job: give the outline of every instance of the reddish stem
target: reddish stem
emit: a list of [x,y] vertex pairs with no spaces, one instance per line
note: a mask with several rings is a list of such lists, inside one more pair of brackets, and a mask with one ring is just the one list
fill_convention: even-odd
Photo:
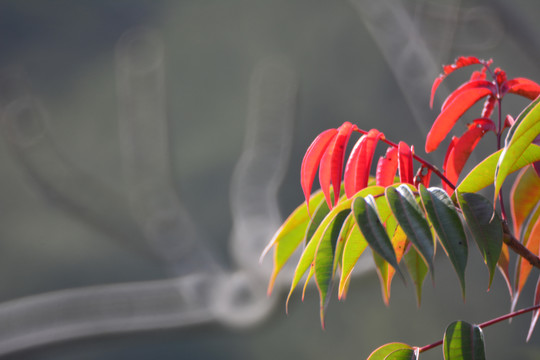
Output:
[[[500,322],[517,316],[535,310],[540,309],[540,305],[537,305],[526,308],[507,314],[485,322],[478,325],[482,329]],[[419,348],[419,353],[421,353],[431,349],[439,346],[443,344],[443,339],[436,342]]]

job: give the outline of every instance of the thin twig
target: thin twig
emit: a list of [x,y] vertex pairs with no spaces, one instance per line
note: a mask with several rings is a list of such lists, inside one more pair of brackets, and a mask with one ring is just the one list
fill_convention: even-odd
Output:
[[[507,314],[485,322],[478,325],[479,327],[483,329],[487,327],[508,319],[515,317],[522,314],[528,313],[528,312],[540,309],[540,305],[537,305],[526,308]],[[431,349],[439,346],[443,344],[443,339],[433,343],[419,348],[419,353],[421,353]]]

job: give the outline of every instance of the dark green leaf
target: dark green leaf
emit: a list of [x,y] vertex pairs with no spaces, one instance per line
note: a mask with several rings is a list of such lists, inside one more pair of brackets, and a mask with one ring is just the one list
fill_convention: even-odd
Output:
[[479,326],[470,324],[462,321],[456,321],[448,326],[445,332],[443,343],[443,352],[445,360],[484,360],[485,358],[483,332]]
[[465,298],[465,270],[467,262],[468,253],[467,238],[460,218],[451,199],[443,189],[433,187],[426,189],[421,183],[419,188],[421,199],[429,219],[437,235],[457,274],[461,285],[463,298]]
[[394,215],[404,232],[426,262],[433,277],[434,242],[430,228],[421,208],[417,203],[414,195],[408,186],[401,184],[398,188],[388,187],[386,190],[386,198]]
[[357,223],[362,233],[373,251],[377,252],[382,258],[395,268],[401,278],[405,281],[405,278],[399,268],[394,250],[390,239],[385,229],[380,220],[376,208],[371,204],[375,204],[373,197],[367,200],[361,197],[357,197],[353,203],[353,211]]
[[503,239],[503,230],[501,221],[498,215],[493,209],[493,205],[485,198],[481,195],[474,193],[463,193],[457,192],[457,198],[467,224],[481,252],[489,271],[489,282],[488,289],[491,284],[497,263],[500,257]]
[[324,329],[324,311],[328,303],[331,285],[333,280],[333,269],[334,251],[340,232],[342,225],[350,212],[349,208],[338,213],[332,222],[330,222],[324,231],[324,233],[319,243],[314,260],[315,266],[315,279],[320,297],[320,308],[321,324]]

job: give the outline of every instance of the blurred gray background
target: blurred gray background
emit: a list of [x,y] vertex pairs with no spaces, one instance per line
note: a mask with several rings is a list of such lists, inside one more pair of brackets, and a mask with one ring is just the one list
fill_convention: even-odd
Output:
[[[317,133],[348,120],[367,130],[375,126],[394,141],[405,140],[424,156],[424,138],[437,112],[429,110],[429,90],[442,65],[463,54],[492,59],[512,77],[524,76],[540,82],[540,41],[538,37],[540,5],[537,1],[410,0],[290,1],[96,1],[1,0],[0,5],[0,109],[1,113],[0,188],[0,358],[18,359],[362,359],[384,342],[399,341],[420,346],[439,340],[449,322],[458,319],[479,323],[507,312],[511,303],[503,279],[497,274],[490,293],[486,292],[488,275],[473,245],[467,273],[467,302],[463,303],[457,279],[445,257],[438,256],[435,288],[427,279],[421,308],[417,308],[413,287],[395,281],[389,308],[382,303],[377,276],[364,261],[345,302],[331,300],[325,331],[320,328],[316,288],[309,288],[304,303],[296,292],[285,315],[284,302],[291,269],[285,269],[271,298],[264,295],[271,258],[258,265],[259,254],[283,219],[302,201],[298,171],[304,151]],[[488,359],[540,359],[540,331],[525,345],[529,315],[485,330]],[[515,115],[527,101],[510,96],[504,110]],[[518,308],[532,304],[532,280],[522,295]],[[439,348],[422,355],[424,359],[442,359]],[[457,74],[447,81],[450,89],[466,77]],[[448,90],[441,87],[434,106],[438,107]],[[442,150],[426,157],[439,163],[444,155]]]

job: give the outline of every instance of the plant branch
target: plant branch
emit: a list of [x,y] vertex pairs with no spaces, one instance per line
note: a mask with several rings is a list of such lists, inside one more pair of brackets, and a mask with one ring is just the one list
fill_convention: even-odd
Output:
[[504,243],[520,256],[529,262],[533,266],[540,269],[540,258],[527,249],[522,243],[518,241],[512,233],[507,224],[506,221],[502,221],[504,235],[503,239]]
[[[536,310],[540,309],[540,305],[537,305],[526,308],[507,314],[485,322],[478,325],[482,329],[500,322],[517,316],[523,314]],[[433,343],[419,348],[419,353],[421,353],[431,349],[439,346],[443,344],[443,339]]]

